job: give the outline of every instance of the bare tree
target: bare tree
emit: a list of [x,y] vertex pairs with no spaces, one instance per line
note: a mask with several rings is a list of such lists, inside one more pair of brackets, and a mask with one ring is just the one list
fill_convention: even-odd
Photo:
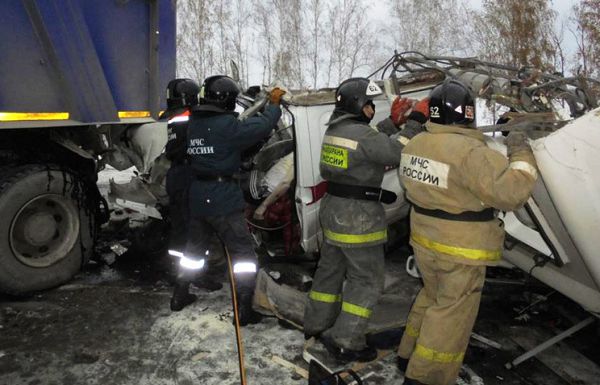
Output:
[[567,63],[567,59],[564,46],[564,37],[566,25],[565,20],[562,18],[558,25],[553,31],[552,36],[551,34],[552,43],[555,48],[554,59],[554,68],[562,74],[566,73],[565,72],[565,67]]
[[231,14],[229,9],[230,3],[228,0],[212,0],[211,5],[214,11],[214,20],[213,24],[216,28],[215,40],[216,46],[215,54],[217,59],[216,68],[215,68],[218,73],[227,73],[228,66],[232,51],[232,30],[230,27],[230,22]]
[[252,38],[249,23],[251,19],[251,8],[247,1],[241,0],[236,0],[233,4],[232,21],[232,34],[233,58],[238,65],[240,73],[240,80],[243,86],[249,86],[249,77],[248,73],[250,44]]
[[267,0],[256,0],[253,4],[253,17],[255,24],[256,37],[258,41],[257,44],[258,60],[262,66],[262,83],[267,84],[271,83],[273,79],[273,70],[275,58],[275,48],[276,44],[275,39],[275,31],[277,27],[273,25],[273,4]]
[[600,77],[600,0],[581,0],[578,4],[573,7],[573,15],[572,20],[576,26],[571,31],[576,40],[577,46],[577,50],[575,55],[577,62],[577,67],[575,71],[585,76],[593,76]]
[[309,0],[306,9],[306,20],[308,24],[307,53],[307,57],[309,64],[307,72],[310,79],[313,90],[317,88],[318,81],[321,69],[320,65],[323,59],[322,45],[323,33],[323,18],[324,4],[323,0]]
[[386,27],[388,33],[393,37],[394,49],[401,51],[418,51],[429,55],[473,54],[474,49],[469,32],[470,21],[468,17],[473,14],[464,0],[449,0],[438,2],[433,6],[430,2],[407,0],[389,0],[388,5],[391,9],[392,18]]
[[328,15],[329,17],[327,42],[328,54],[327,85],[337,84],[342,80],[353,76],[358,69],[368,65],[371,52],[371,39],[374,35],[374,30],[367,17],[366,6],[359,0],[335,0],[330,3]]
[[475,36],[479,43],[479,55],[486,59],[517,67],[526,66],[533,66],[539,68],[545,68],[552,67],[555,50],[551,37],[553,33],[554,21],[557,14],[551,9],[549,0],[483,0],[483,13],[478,17]]
[[209,0],[196,0],[194,1],[182,1],[178,2],[177,13],[178,19],[177,30],[177,73],[179,77],[188,77],[200,81],[204,78],[206,73],[211,71],[214,66],[213,55],[214,51],[211,42],[213,35],[210,26],[213,19]]

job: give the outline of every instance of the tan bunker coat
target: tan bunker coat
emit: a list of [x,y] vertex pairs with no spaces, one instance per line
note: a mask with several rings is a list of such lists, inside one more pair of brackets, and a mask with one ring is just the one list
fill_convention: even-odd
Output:
[[495,265],[501,258],[504,235],[503,222],[495,217],[493,210],[512,211],[523,205],[532,191],[537,175],[535,160],[530,149],[514,152],[509,159],[498,152],[487,147],[482,133],[474,129],[428,123],[426,132],[416,136],[404,148],[398,173],[408,198],[413,204],[411,215],[411,241],[425,287],[420,291],[408,317],[406,329],[398,353],[400,357],[410,359],[406,377],[431,385],[454,384],[463,359],[478,310],[485,273],[485,265]]

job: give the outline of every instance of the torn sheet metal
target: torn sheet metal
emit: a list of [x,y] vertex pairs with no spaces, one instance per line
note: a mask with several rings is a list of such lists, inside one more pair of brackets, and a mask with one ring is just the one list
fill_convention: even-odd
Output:
[[[304,311],[307,299],[307,293],[282,282],[276,282],[265,269],[261,269],[258,274],[254,299],[254,309],[264,314],[274,315],[278,318],[284,320],[301,330],[303,323]],[[377,333],[387,330],[400,328],[404,326],[413,299],[420,287],[419,281],[411,279],[407,280],[399,279],[397,274],[388,271],[383,295],[375,307],[366,333]]]

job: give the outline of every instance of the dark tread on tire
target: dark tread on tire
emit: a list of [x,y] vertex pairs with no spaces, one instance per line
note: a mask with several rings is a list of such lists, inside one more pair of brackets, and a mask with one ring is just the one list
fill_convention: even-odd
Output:
[[[80,269],[84,258],[84,254],[92,251],[93,243],[90,228],[92,224],[89,211],[82,208],[78,210],[79,214],[79,232],[76,242],[64,258],[47,267],[35,268],[22,264],[14,255],[10,246],[10,226],[16,213],[20,207],[15,207],[20,202],[14,202],[13,198],[22,196],[24,200],[30,200],[47,191],[70,196],[74,185],[75,175],[54,165],[28,164],[26,165],[0,167],[0,218],[4,218],[0,223],[0,291],[12,295],[22,296],[59,285],[71,279]],[[37,187],[37,191],[30,191],[28,184]],[[45,176],[45,182],[41,182],[40,172]],[[73,200],[73,204],[77,205],[77,201]]]

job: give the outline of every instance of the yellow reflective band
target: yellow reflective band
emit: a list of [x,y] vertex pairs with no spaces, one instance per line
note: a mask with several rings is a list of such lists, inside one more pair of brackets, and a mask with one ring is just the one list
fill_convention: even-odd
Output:
[[356,305],[346,302],[342,302],[342,311],[350,314],[358,316],[364,318],[370,318],[372,311],[370,309]]
[[338,147],[325,144],[323,144],[321,152],[321,163],[329,166],[346,169],[348,168],[348,149]]
[[0,121],[27,121],[50,120],[65,120],[69,119],[69,112],[0,112]]
[[407,335],[415,338],[419,337],[420,333],[419,330],[416,329],[409,324],[407,324],[405,330],[405,331]]
[[339,137],[327,135],[325,135],[323,139],[323,143],[328,144],[335,145],[348,148],[354,150],[358,149],[357,148],[359,143],[356,141],[350,139]]
[[345,234],[337,233],[327,229],[324,229],[324,233],[325,237],[333,241],[336,241],[342,243],[353,244],[366,243],[378,241],[387,239],[387,230],[380,231],[372,233],[364,234]]
[[500,250],[495,251],[478,249],[471,249],[458,247],[447,245],[430,240],[422,236],[413,233],[411,236],[412,240],[419,245],[428,249],[446,254],[465,258],[474,260],[489,261],[496,261],[500,259],[502,254]]
[[423,359],[434,362],[445,363],[459,363],[463,361],[464,357],[464,353],[456,353],[440,352],[423,346],[419,344],[417,344],[413,353],[417,356]]
[[126,118],[143,118],[150,117],[150,112],[148,111],[119,111],[117,116],[121,119]]
[[337,295],[319,292],[317,291],[311,290],[309,293],[309,298],[313,300],[327,303],[331,303],[340,302],[341,300],[341,295]]

